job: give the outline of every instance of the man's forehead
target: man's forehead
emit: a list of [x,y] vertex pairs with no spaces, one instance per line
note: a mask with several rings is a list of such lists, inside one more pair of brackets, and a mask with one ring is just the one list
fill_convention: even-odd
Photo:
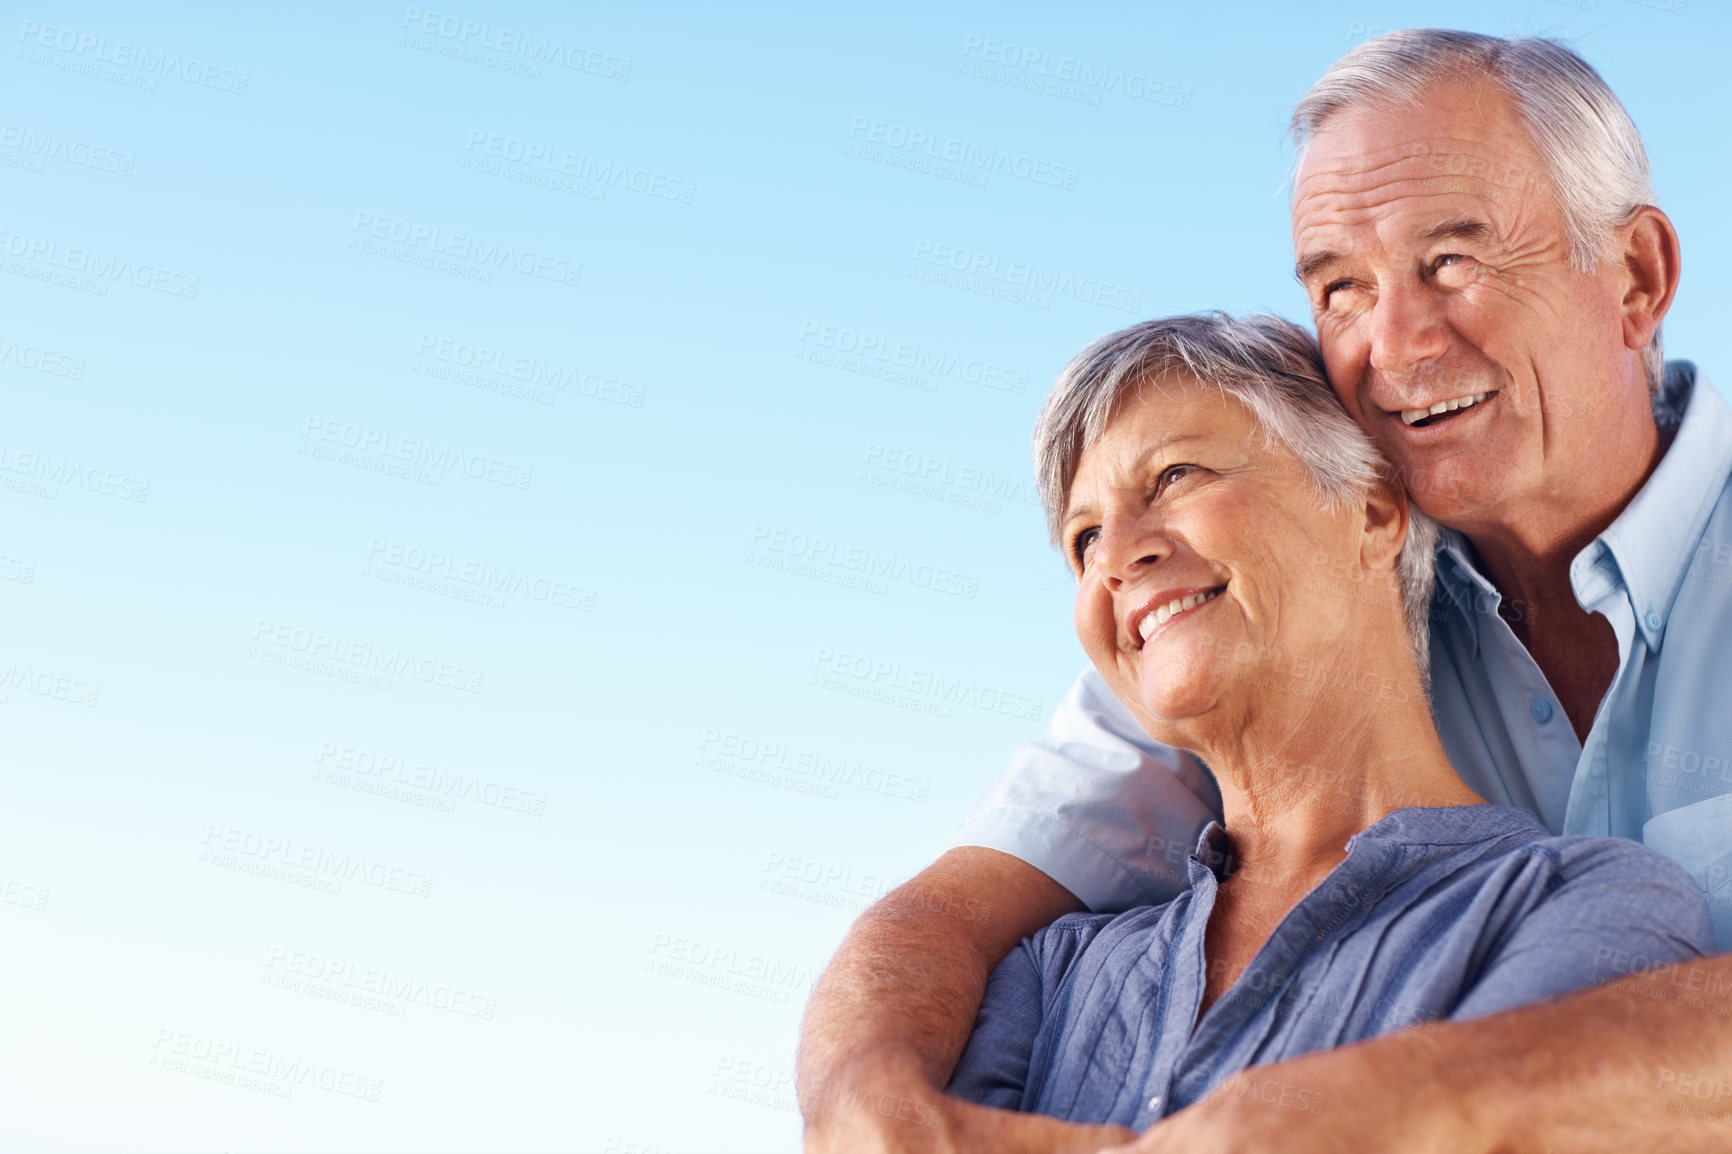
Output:
[[1463,76],[1435,80],[1407,100],[1341,107],[1318,126],[1305,147],[1294,188],[1294,212],[1298,220],[1304,201],[1321,198],[1408,197],[1441,194],[1491,197],[1526,196],[1549,186],[1544,166],[1512,101],[1502,87],[1482,76]]
[[1501,142],[1454,136],[1417,136],[1375,144],[1359,134],[1331,133],[1326,127],[1309,143],[1295,185],[1295,203],[1319,196],[1361,194],[1383,189],[1401,195],[1422,195],[1431,193],[1482,194],[1493,191],[1525,193],[1543,185],[1543,170],[1525,142]]

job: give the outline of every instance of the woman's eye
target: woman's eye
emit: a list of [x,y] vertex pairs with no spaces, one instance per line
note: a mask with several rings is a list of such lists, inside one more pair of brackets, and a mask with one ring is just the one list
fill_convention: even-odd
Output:
[[1186,464],[1181,464],[1168,467],[1160,474],[1160,484],[1163,489],[1194,471],[1196,467]]
[[1099,528],[1088,528],[1079,533],[1073,541],[1072,552],[1079,568],[1084,567],[1087,561],[1087,553],[1099,536]]

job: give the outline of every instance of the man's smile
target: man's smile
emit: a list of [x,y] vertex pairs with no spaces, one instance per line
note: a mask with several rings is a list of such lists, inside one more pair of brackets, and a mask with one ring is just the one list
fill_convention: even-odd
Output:
[[1483,402],[1496,395],[1496,389],[1437,401],[1429,406],[1400,410],[1400,416],[1403,422],[1410,427],[1428,427],[1449,419],[1452,414]]

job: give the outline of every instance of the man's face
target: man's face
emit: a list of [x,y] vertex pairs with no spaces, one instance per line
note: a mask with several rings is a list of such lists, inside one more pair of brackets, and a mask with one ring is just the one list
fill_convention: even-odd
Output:
[[[1419,104],[1338,113],[1311,141],[1296,181],[1292,220],[1299,275],[1308,293],[1330,380],[1345,406],[1399,468],[1419,507],[1454,526],[1507,522],[1533,501],[1566,500],[1595,468],[1608,436],[1620,435],[1619,389],[1638,360],[1624,347],[1617,268],[1609,263],[1588,274],[1571,269],[1563,218],[1538,156],[1505,97],[1490,84],[1476,81],[1434,86]],[[1439,403],[1457,407],[1430,416]]]

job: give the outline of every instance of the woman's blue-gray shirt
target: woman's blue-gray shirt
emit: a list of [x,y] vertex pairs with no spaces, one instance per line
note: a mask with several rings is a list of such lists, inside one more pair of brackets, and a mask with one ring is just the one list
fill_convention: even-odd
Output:
[[1713,951],[1706,900],[1685,872],[1658,854],[1626,839],[1551,836],[1531,813],[1502,805],[1396,810],[1349,840],[1346,858],[1288,913],[1237,981],[1197,1020],[1205,988],[1204,936],[1230,843],[1217,823],[1205,828],[1189,866],[1191,888],[1171,902],[1114,915],[1069,914],[1023,942],[996,969],[948,1092],[970,1101],[1082,1122],[1114,1122],[1139,1130],[1196,1101],[1237,1071],[1378,1036],[1422,1021],[1475,1017],[1579,989],[1654,965],[1689,960]]

